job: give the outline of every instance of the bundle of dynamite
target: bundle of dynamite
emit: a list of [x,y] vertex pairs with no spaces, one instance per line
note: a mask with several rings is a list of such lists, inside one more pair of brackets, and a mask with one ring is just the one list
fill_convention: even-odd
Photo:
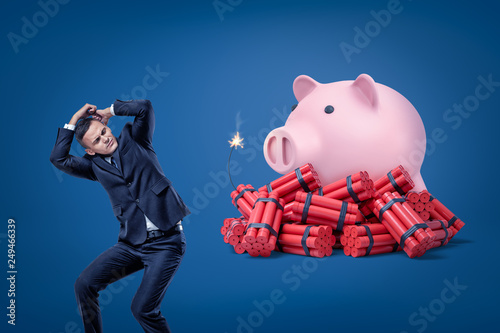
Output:
[[409,192],[404,196],[409,206],[425,221],[430,219],[431,213],[435,209],[434,203],[430,202],[430,194],[425,190],[419,193],[412,191]]
[[402,166],[398,166],[376,181],[372,181],[366,171],[362,171],[322,187],[319,178],[312,165],[309,163],[255,190],[251,185],[240,185],[231,194],[233,203],[243,216],[237,219],[225,219],[221,230],[225,242],[233,245],[236,253],[248,252],[252,256],[268,257],[274,251],[319,257],[330,256],[333,248],[342,249],[346,255],[357,257],[390,252],[404,251],[411,258],[421,256],[429,249],[445,245],[465,224],[428,192],[410,192],[414,185],[409,174]]

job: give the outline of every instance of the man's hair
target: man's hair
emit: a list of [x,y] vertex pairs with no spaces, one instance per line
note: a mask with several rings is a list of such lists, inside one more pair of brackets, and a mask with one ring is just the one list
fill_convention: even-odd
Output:
[[89,128],[91,123],[94,119],[90,118],[84,118],[78,122],[75,128],[75,137],[78,142],[85,148],[90,148],[86,146],[85,145],[82,140]]

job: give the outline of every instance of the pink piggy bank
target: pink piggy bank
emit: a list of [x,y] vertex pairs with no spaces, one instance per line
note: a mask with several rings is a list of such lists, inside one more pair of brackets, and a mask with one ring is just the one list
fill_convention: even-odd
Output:
[[400,164],[409,172],[415,184],[414,190],[419,191],[426,189],[420,171],[426,149],[426,137],[423,123],[417,111],[407,99],[395,90],[376,82],[368,74],[361,74],[355,80],[344,81],[322,84],[307,76],[302,75],[296,78],[293,84],[293,90],[298,103],[289,116],[284,126],[270,132],[264,143],[264,154],[267,162],[276,172],[285,174],[309,162],[315,167],[323,186],[362,170],[367,170],[372,179],[376,180]]

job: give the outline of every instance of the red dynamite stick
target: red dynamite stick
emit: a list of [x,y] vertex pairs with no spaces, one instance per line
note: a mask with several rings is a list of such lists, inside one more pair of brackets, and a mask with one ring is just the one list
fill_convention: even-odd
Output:
[[445,227],[447,226],[447,221],[443,219],[444,220],[433,220],[425,221],[426,224],[433,230],[441,230],[443,229],[441,223],[442,221]]
[[[303,237],[299,235],[287,234],[281,233],[279,236],[279,241],[281,245],[298,246],[296,247],[302,246],[302,239]],[[322,239],[319,237],[307,237],[306,240],[306,246],[309,248],[313,248],[317,249],[321,247],[322,245]]]
[[[389,233],[389,232],[385,226],[381,223],[376,223],[378,224],[368,224],[366,225],[369,229],[372,235],[385,234]],[[366,229],[362,226],[351,226],[351,237],[357,238],[358,237],[365,236],[368,234],[367,233]]]
[[346,246],[347,246],[349,237],[345,235],[343,235],[340,237],[340,241],[341,245]]
[[414,204],[414,210],[417,212],[422,212],[425,208],[425,204],[419,201]]
[[433,203],[431,202],[426,202],[425,205],[425,210],[429,212],[434,210],[435,207]]
[[325,253],[325,256],[331,256],[333,252],[333,248],[330,246],[324,249]]
[[[333,192],[339,189],[343,188],[347,186],[347,177],[339,180],[323,187],[323,192],[324,194]],[[358,172],[358,173],[351,175],[351,180],[353,184],[359,181],[367,179],[363,171]]]
[[242,246],[241,243],[237,243],[237,244],[233,246],[234,250],[237,254],[242,254],[246,251],[245,250]]
[[269,257],[271,254],[271,250],[263,249],[264,250],[260,250],[260,252],[259,252],[262,257]]
[[[276,212],[272,226],[273,230],[277,233],[279,233],[279,231],[283,215],[283,213],[279,208]],[[275,236],[271,234],[269,237],[269,241],[264,246],[264,248],[271,251],[275,248],[277,240],[276,236]],[[278,201],[282,207],[284,203],[283,199],[279,199]]]
[[[268,225],[272,227],[276,214],[277,206],[275,202],[266,202],[266,206],[263,214],[261,222]],[[268,243],[270,233],[268,229],[264,228],[260,228],[257,234],[256,241],[262,244]],[[277,202],[278,196],[274,191],[269,194],[269,198],[275,199]]]
[[221,234],[224,235],[227,233],[227,229],[229,229],[225,226],[222,226],[220,230]]
[[[373,255],[393,252],[393,247],[394,246],[391,245],[387,246],[377,246],[372,248],[369,254],[369,255]],[[367,250],[367,248],[352,248],[350,253],[352,257],[357,257],[366,256]],[[398,246],[397,250],[395,251],[402,251],[401,247]]]
[[235,218],[227,218],[223,220],[225,221],[224,222],[223,225],[228,228],[229,228],[229,227],[231,223],[234,219]]
[[232,235],[227,236],[228,242],[229,244],[234,246],[235,245],[239,243],[240,239],[238,235],[236,235],[232,234]]
[[[257,201],[254,208],[251,213],[251,214],[249,218],[249,224],[255,223],[259,223],[262,219],[262,217],[265,207],[265,202],[261,201]],[[244,241],[252,244],[257,240],[255,239],[258,230],[256,228],[250,227],[249,229],[248,227]],[[263,192],[259,194],[259,198],[267,198],[268,194],[265,192]]]
[[[381,188],[387,184],[391,182],[390,181],[387,175],[385,175],[383,176],[374,182],[374,187],[377,189]],[[402,165],[400,165],[398,166],[389,172],[393,175],[394,178],[400,177],[398,176],[402,175],[405,170]]]
[[346,256],[350,256],[351,254],[351,250],[352,248],[348,246],[344,246],[343,251]]
[[[331,198],[341,200],[342,200],[351,196],[350,195],[347,186],[336,190],[332,192],[326,193],[324,191],[324,196],[328,198]],[[362,192],[366,190],[366,183],[362,181],[358,181],[358,182],[352,184],[352,188],[353,192],[357,194]]]
[[424,221],[428,220],[430,217],[430,212],[425,210],[423,211],[418,213],[419,217]]
[[[342,207],[343,203],[341,200],[333,199],[313,194],[311,196],[311,204],[321,207],[332,209],[340,211]],[[295,196],[295,201],[303,203],[306,201],[308,194],[304,192],[297,192]],[[347,213],[354,214],[358,214],[358,205],[350,203],[347,206]]]
[[347,240],[347,246],[352,247],[354,247],[355,241],[356,240],[352,237],[348,237]]
[[247,242],[244,239],[243,241],[242,239],[241,244],[244,250],[245,249],[247,251],[251,250],[252,248],[252,244]]
[[[271,189],[273,190],[283,185],[292,180],[296,179],[296,175],[295,170],[291,172],[290,172],[283,176],[271,182],[270,183]],[[302,175],[303,175],[308,172],[315,172],[314,169],[310,163],[307,163],[299,168]],[[259,193],[262,189],[263,190],[267,191],[267,186],[263,186],[259,189]]]
[[428,191],[426,190],[424,190],[420,192],[419,197],[420,202],[425,203],[429,202],[430,198],[430,195]]
[[[387,245],[394,245],[397,241],[388,233],[386,234],[373,235],[373,247]],[[354,247],[357,248],[367,248],[370,244],[370,240],[368,236],[360,236],[362,237],[353,238],[354,240]]]
[[332,234],[332,235],[329,236],[330,242],[329,241],[330,245],[330,246],[334,246],[337,242],[337,238],[336,236]]
[[[423,223],[423,221],[418,221],[414,219],[412,215],[405,209],[401,203],[395,202],[391,207],[391,211],[393,211],[401,222],[403,223],[406,229],[409,229],[415,225],[419,223]],[[413,235],[420,243],[429,241],[430,237],[423,229],[417,229]],[[382,195],[383,199],[386,204],[390,201],[397,198],[394,194],[386,193]]]
[[259,255],[259,251],[254,249],[251,249],[246,251],[248,252],[250,256],[254,257],[258,257]]
[[255,250],[261,251],[260,250],[264,249],[264,248],[263,244],[255,242],[255,243],[252,244],[252,248]]
[[[299,235],[303,235],[305,231],[305,230],[308,226],[307,225],[293,224],[283,224],[281,231],[282,233]],[[309,230],[309,234],[310,236],[319,237],[324,237],[326,234],[326,229],[319,226],[312,226]]]
[[[282,252],[286,253],[302,255],[307,255],[302,247],[290,246],[283,246],[282,248]],[[325,256],[325,253],[323,249],[309,249],[309,252],[312,257],[316,257],[321,258]]]
[[[338,222],[340,217],[340,211],[325,208],[312,205],[310,205],[308,211],[308,215],[307,219],[309,219],[309,216],[319,218],[327,221]],[[295,218],[295,214],[299,214],[302,219],[302,213],[305,206],[303,203],[295,202],[292,208],[294,214],[291,218]],[[345,215],[344,223],[349,224],[354,224],[357,220],[356,215],[347,213]]]
[[415,192],[408,192],[407,194],[406,192],[405,199],[408,201],[406,202],[417,203],[419,201],[420,197],[419,193]]
[[[382,222],[394,238],[400,241],[401,237],[407,230],[397,218],[390,210],[386,210],[383,216]],[[412,236],[409,236],[405,241],[404,246],[404,250],[410,258],[415,258],[416,254],[420,249],[420,245],[416,239]],[[379,210],[385,205],[381,199],[374,200],[374,208],[373,212],[378,216],[379,214]]]

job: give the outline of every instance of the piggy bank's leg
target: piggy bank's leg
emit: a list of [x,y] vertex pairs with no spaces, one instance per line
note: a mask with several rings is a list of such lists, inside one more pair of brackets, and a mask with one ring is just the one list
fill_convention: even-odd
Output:
[[423,190],[426,190],[426,187],[420,172],[416,173],[418,174],[412,175],[412,179],[415,185],[415,187],[411,190],[419,192]]

